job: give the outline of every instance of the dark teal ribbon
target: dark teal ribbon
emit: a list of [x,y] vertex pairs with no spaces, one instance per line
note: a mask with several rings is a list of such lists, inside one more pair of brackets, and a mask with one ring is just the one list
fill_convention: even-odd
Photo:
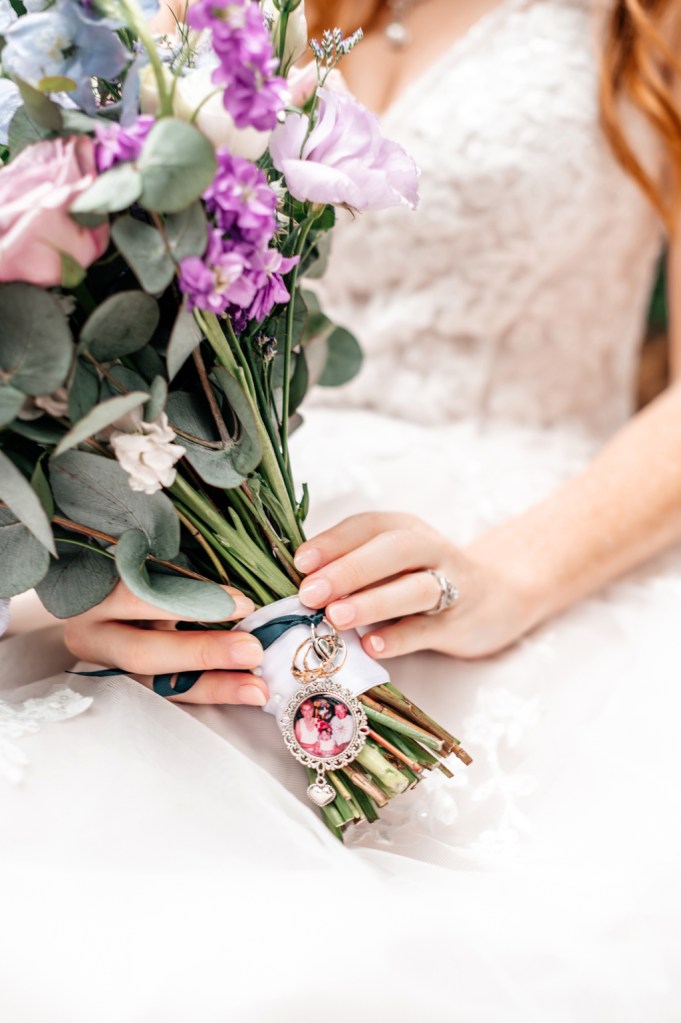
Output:
[[306,615],[290,615],[275,619],[251,631],[251,635],[258,639],[264,649],[268,648],[278,639],[289,630],[298,626],[305,625],[312,627],[321,624],[324,618],[324,611],[319,611]]

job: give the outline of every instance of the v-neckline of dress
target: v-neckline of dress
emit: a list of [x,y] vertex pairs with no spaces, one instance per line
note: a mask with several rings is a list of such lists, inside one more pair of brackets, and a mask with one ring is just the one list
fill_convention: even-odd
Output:
[[477,42],[489,28],[517,9],[528,4],[529,0],[502,0],[478,18],[461,34],[455,37],[445,48],[426,68],[407,83],[383,110],[377,113],[377,117],[383,122],[387,121],[424,88],[455,58],[459,56]]

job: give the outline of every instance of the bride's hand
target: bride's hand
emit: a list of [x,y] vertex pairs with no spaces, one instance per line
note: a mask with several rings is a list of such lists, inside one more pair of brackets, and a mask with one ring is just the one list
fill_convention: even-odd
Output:
[[[83,614],[65,621],[65,641],[69,650],[82,660],[119,668],[148,687],[152,687],[154,675],[200,670],[204,672],[188,692],[169,698],[180,702],[209,704],[241,704],[263,706],[269,695],[262,679],[251,672],[262,662],[263,649],[255,638],[245,633],[219,630],[175,631],[176,616],[145,603],[133,595],[123,583],[119,583],[106,599]],[[255,609],[252,602],[234,589],[226,588],[236,603],[231,620],[241,619]]]
[[[495,557],[486,559],[482,546],[459,549],[417,517],[394,513],[371,513],[353,516],[302,545],[295,558],[296,567],[307,576],[299,592],[305,606],[326,609],[330,621],[340,630],[386,623],[364,635],[363,646],[371,656],[388,658],[427,648],[464,659],[488,656],[512,644],[536,623],[532,603],[522,581],[505,572]],[[460,595],[453,607],[431,617],[423,614],[437,606],[442,591],[439,582],[428,570],[439,572],[456,585]]]

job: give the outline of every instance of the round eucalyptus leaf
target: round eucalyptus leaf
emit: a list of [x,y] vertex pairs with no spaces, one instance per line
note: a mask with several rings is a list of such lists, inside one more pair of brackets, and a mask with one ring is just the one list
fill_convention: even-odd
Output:
[[191,353],[200,343],[202,339],[202,333],[192,313],[183,308],[179,312],[172,330],[166,353],[166,361],[169,380],[173,379]]
[[168,117],[157,121],[146,140],[137,164],[143,184],[140,202],[146,208],[155,212],[174,213],[184,209],[197,201],[212,181],[217,167],[214,151],[209,141],[193,126],[177,119]]
[[86,322],[80,333],[80,343],[99,361],[110,361],[133,353],[144,347],[153,335],[159,322],[159,310],[157,302],[143,291],[135,290],[116,293],[111,296],[95,309]]
[[149,389],[149,397],[144,412],[144,419],[148,422],[153,422],[164,410],[168,394],[168,387],[165,380],[161,375],[154,378]]
[[24,403],[25,397],[24,393],[9,385],[0,386],[0,427],[7,425],[14,419]]
[[[39,497],[26,478],[4,452],[0,451],[0,498],[40,544],[51,553],[55,553],[54,542],[50,523]],[[0,557],[0,565],[4,564]]]
[[44,127],[31,118],[25,106],[21,106],[16,112],[9,125],[8,138],[8,146],[14,158],[26,147],[44,139],[51,137],[53,131]]
[[165,229],[172,253],[176,261],[193,256],[202,256],[205,252],[208,240],[208,227],[206,217],[202,203],[197,201],[187,208],[178,213],[168,215],[165,221]]
[[121,578],[137,597],[152,605],[175,614],[184,620],[220,622],[229,619],[235,608],[233,599],[218,584],[190,579],[182,576],[150,572],[146,563],[149,553],[147,538],[138,530],[130,530],[122,535],[117,544],[115,552],[117,568]]
[[136,391],[129,394],[110,398],[96,405],[63,436],[55,450],[54,455],[58,456],[90,438],[148,400],[150,396],[145,392]]
[[349,331],[342,327],[338,327],[327,337],[328,356],[323,372],[318,382],[320,386],[327,387],[340,386],[347,383],[355,377],[361,368],[363,357],[362,351],[358,341]]
[[130,266],[143,289],[151,295],[161,294],[168,286],[175,276],[175,265],[167,250],[163,238],[157,229],[130,216],[126,215],[116,220],[112,229],[112,237],[118,249]]
[[132,163],[120,163],[98,177],[90,187],[78,197],[71,207],[71,212],[76,214],[85,213],[101,214],[121,211],[132,205],[140,196],[142,189],[142,176]]
[[94,368],[82,359],[78,359],[74,368],[73,379],[69,391],[69,417],[72,423],[81,419],[91,410],[98,400],[100,387],[99,379]]
[[106,598],[113,589],[119,578],[114,559],[92,547],[86,547],[77,542],[62,538],[57,538],[58,559],[52,559],[47,572],[36,588],[39,597],[46,609],[56,617],[62,619],[83,613]]
[[9,509],[0,507],[0,596],[5,598],[14,596],[32,588],[44,577],[49,565],[50,557],[46,549],[15,517]]
[[0,368],[6,383],[26,394],[34,396],[51,394],[63,384],[70,367],[74,348],[68,323],[56,299],[47,291],[26,283],[10,283],[0,287]]
[[141,530],[148,539],[149,546],[154,556],[167,560],[176,556],[179,550],[180,534],[179,521],[172,503],[164,493],[149,495],[134,492],[130,489],[128,476],[115,460],[91,453],[71,450],[50,462],[50,481],[55,502],[68,518],[75,522],[116,537],[130,529]]

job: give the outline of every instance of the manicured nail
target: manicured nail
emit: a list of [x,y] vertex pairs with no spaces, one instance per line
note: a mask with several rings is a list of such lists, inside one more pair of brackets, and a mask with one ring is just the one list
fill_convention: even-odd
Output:
[[303,603],[313,607],[318,605],[322,606],[330,596],[332,591],[332,585],[325,579],[321,578],[310,581],[305,581],[300,588],[300,597]]
[[263,707],[267,701],[267,698],[261,690],[256,686],[252,684],[239,686],[237,693],[239,703],[245,705]]
[[255,609],[255,605],[253,601],[242,594],[234,594],[233,599],[235,604],[235,608],[233,614],[233,618],[242,618],[252,613]]
[[297,552],[294,558],[294,564],[297,570],[304,574],[309,574],[321,566],[321,554],[316,548],[307,548]]
[[385,649],[385,642],[379,635],[370,636],[368,642],[374,653],[378,654],[382,653]]
[[254,667],[260,664],[262,660],[263,652],[261,645],[254,639],[246,639],[235,641],[231,651],[233,660],[235,664],[241,667]]
[[348,602],[329,605],[327,612],[333,624],[339,627],[349,626],[355,618],[355,606]]

